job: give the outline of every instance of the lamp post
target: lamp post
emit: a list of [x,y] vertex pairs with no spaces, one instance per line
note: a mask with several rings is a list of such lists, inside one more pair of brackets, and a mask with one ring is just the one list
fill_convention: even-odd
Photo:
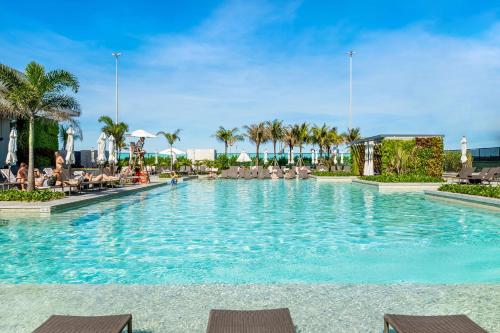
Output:
[[116,73],[115,80],[116,84],[115,91],[116,107],[115,114],[115,123],[118,123],[118,108],[119,110],[118,101],[118,59],[121,54],[120,52],[113,52],[112,54],[115,58]]
[[350,130],[352,127],[352,61],[353,55],[356,53],[352,50],[351,50],[348,52],[347,53],[349,57],[349,125],[348,129]]

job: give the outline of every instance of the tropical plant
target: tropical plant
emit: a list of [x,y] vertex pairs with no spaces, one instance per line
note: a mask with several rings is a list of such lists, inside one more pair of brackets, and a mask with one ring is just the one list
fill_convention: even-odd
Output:
[[287,126],[284,130],[283,139],[282,139],[284,143],[289,149],[289,154],[291,157],[293,150],[293,148],[298,144],[296,138],[296,136],[293,129],[293,126]]
[[[173,132],[167,132],[161,131],[156,134],[157,136],[160,135],[164,136],[170,146],[171,151],[175,142],[176,141],[180,141],[180,134],[181,130],[179,129],[178,129]],[[173,158],[171,158],[171,170],[173,170]]]
[[248,139],[256,145],[256,166],[260,165],[259,164],[259,149],[261,144],[269,141],[270,137],[269,131],[264,122],[259,122],[261,123],[253,124],[248,126],[244,126]]
[[78,79],[70,72],[63,70],[55,70],[46,72],[44,66],[35,62],[32,62],[27,65],[23,75],[8,66],[0,64],[0,81],[4,87],[4,97],[10,109],[17,117],[26,118],[29,124],[29,132],[28,145],[29,149],[28,160],[28,180],[27,191],[34,191],[34,128],[35,122],[39,117],[61,120],[65,120],[80,115],[80,105],[74,97],[65,93],[68,89],[77,94],[79,87]]
[[345,142],[349,145],[351,145],[353,142],[358,140],[362,138],[361,135],[359,126],[358,128],[349,128],[347,132],[342,134],[343,137]]
[[322,158],[323,156],[324,149],[326,148],[328,141],[328,135],[330,131],[330,129],[325,122],[322,126],[318,126],[316,125],[311,128],[311,143],[318,145],[319,149],[319,157]]
[[326,148],[328,156],[330,156],[331,151],[335,148],[342,144],[345,140],[343,136],[338,134],[337,129],[338,128],[334,127],[330,129],[329,130],[327,134],[326,144]]
[[277,120],[279,119],[276,119],[272,121],[267,121],[266,123],[268,127],[270,139],[272,141],[273,145],[273,151],[274,155],[273,160],[273,165],[277,166],[278,164],[277,153],[277,143],[281,141],[283,138],[284,132],[283,121]]
[[110,116],[103,116],[99,117],[98,122],[103,123],[103,127],[100,129],[108,136],[112,135],[115,139],[116,149],[117,156],[119,157],[120,151],[126,147],[125,138],[126,132],[130,129],[127,123],[121,122],[115,123]]
[[244,140],[244,136],[238,133],[239,129],[236,127],[231,129],[227,129],[222,126],[221,125],[214,135],[215,138],[219,141],[224,143],[224,155],[227,155],[228,147],[233,145],[235,142]]
[[292,131],[295,137],[296,143],[298,145],[299,149],[299,156],[298,165],[301,166],[303,165],[302,153],[303,145],[308,143],[309,141],[309,125],[305,122],[303,123],[294,125],[292,129]]

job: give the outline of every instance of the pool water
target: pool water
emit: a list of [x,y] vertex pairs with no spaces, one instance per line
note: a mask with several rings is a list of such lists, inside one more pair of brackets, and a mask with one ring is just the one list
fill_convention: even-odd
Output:
[[174,188],[169,186],[46,217],[16,218],[0,217],[0,283],[74,283],[167,284],[216,283],[240,284],[253,283],[452,283],[500,283],[500,213],[425,199],[423,194],[382,194],[372,189],[357,185],[307,181],[219,180],[214,181],[194,181],[183,183]]

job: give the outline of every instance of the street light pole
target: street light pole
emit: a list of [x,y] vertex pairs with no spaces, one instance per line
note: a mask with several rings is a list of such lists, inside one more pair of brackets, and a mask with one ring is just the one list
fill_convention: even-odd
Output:
[[115,91],[116,106],[115,115],[115,123],[118,123],[118,112],[119,108],[118,95],[118,59],[121,54],[120,52],[113,52],[112,54],[115,58],[116,59],[115,63],[116,69],[115,84],[116,82]]
[[347,53],[349,57],[349,125],[348,130],[352,129],[352,58],[355,53],[353,50],[351,50],[348,52]]

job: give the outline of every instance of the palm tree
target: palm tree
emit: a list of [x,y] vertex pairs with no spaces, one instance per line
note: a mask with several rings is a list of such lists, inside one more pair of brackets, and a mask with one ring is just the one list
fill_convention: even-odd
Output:
[[110,116],[101,116],[97,121],[104,124],[100,131],[104,132],[108,136],[112,135],[115,139],[116,145],[116,152],[119,159],[119,154],[121,150],[125,148],[126,145],[125,140],[125,135],[127,131],[128,133],[129,127],[127,123],[121,122],[115,123]]
[[344,137],[343,135],[339,135],[336,127],[332,127],[328,132],[326,145],[328,156],[330,156],[330,151],[331,153],[332,148],[336,147],[340,145],[344,142]]
[[294,135],[296,140],[296,144],[298,145],[299,149],[299,155],[298,166],[302,166],[303,162],[302,155],[302,149],[304,144],[308,143],[310,139],[309,134],[309,125],[305,122],[301,124],[294,125],[292,131]]
[[252,143],[253,142],[256,146],[256,166],[260,165],[259,164],[259,149],[261,144],[268,142],[270,138],[269,131],[264,122],[260,122],[260,123],[247,126],[243,126],[246,130],[246,135]]
[[79,88],[79,84],[77,78],[69,72],[64,70],[55,70],[46,72],[44,66],[35,62],[30,62],[25,69],[24,74],[21,74],[15,70],[5,65],[0,64],[0,82],[4,87],[4,98],[8,103],[11,110],[19,117],[27,118],[29,125],[29,133],[28,182],[27,191],[34,191],[34,131],[35,121],[39,118],[44,117],[51,118],[55,120],[65,120],[80,114],[80,105],[74,97],[66,94],[67,88],[77,94]]
[[243,135],[239,134],[239,129],[236,127],[231,129],[227,129],[222,126],[221,125],[214,135],[217,140],[224,143],[225,147],[225,153],[223,153],[227,156],[228,145],[229,146],[233,145],[235,142],[239,141],[243,141],[244,139]]
[[320,158],[322,158],[324,149],[326,148],[328,140],[328,134],[330,130],[330,127],[325,124],[327,123],[324,123],[321,127],[319,126],[313,126],[311,130],[312,132],[311,142],[318,145]]
[[169,170],[173,170],[173,157],[172,148],[175,141],[180,141],[180,135],[181,129],[178,129],[173,132],[172,133],[168,132],[161,131],[156,134],[157,136],[159,135],[163,135],[166,139],[170,146],[171,152],[170,160],[171,162],[171,169]]
[[273,153],[274,151],[273,163],[276,167],[278,164],[276,146],[277,146],[277,142],[281,141],[283,138],[284,132],[283,121],[281,121],[277,119],[276,119],[272,121],[267,121],[266,123],[268,127],[270,139],[272,141],[273,145]]
[[[292,126],[286,126],[288,127],[284,128],[283,138],[282,140],[287,147],[288,145],[290,157],[292,154],[292,152],[295,145],[297,145],[296,136],[295,134]],[[293,155],[292,158],[293,160]]]
[[354,128],[348,129],[348,131],[347,132],[342,134],[346,143],[350,145],[353,142],[357,140],[361,139],[360,128],[358,127],[359,128]]

